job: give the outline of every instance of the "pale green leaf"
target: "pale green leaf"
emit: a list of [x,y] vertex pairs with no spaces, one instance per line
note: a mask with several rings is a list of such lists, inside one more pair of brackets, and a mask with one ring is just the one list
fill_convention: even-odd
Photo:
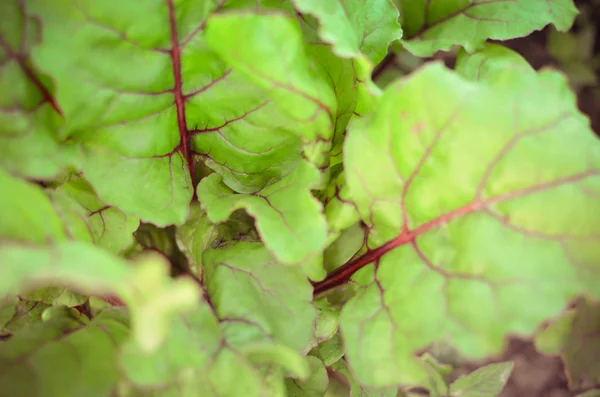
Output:
[[354,0],[345,1],[341,0],[322,1],[318,0],[293,0],[298,10],[305,13],[314,15],[320,22],[319,34],[323,41],[332,44],[334,53],[340,57],[351,58],[357,58],[366,55],[372,63],[376,64],[382,60],[386,53],[390,42],[401,38],[402,31],[397,21],[399,13],[390,0],[370,0],[366,1]]
[[509,378],[514,366],[512,362],[503,362],[499,363],[490,364],[476,370],[468,375],[462,376],[450,385],[450,396],[463,397],[494,397],[499,395]]
[[481,46],[486,39],[505,40],[525,36],[552,23],[559,31],[566,31],[570,28],[578,12],[572,0],[551,0],[547,1],[529,0],[476,0],[472,1],[454,0],[433,0],[429,1],[395,0],[400,10],[401,22],[404,32],[402,43],[412,53],[419,56],[430,56],[440,50],[448,50],[454,45],[460,45],[470,52]]
[[328,387],[329,381],[328,375],[324,365],[317,357],[308,356],[308,361],[310,364],[310,374],[308,378],[301,381],[293,380],[286,380],[287,394],[290,397],[323,397]]
[[345,173],[350,192],[369,231],[369,249],[378,249],[377,261],[356,274],[355,281],[363,286],[342,311],[341,326],[349,362],[363,383],[376,386],[423,381],[425,374],[411,354],[442,338],[472,358],[500,352],[505,334],[531,335],[544,320],[559,313],[575,295],[586,292],[597,295],[600,290],[600,206],[600,143],[590,130],[588,121],[578,110],[563,75],[548,71],[537,74],[522,73],[517,68],[510,77],[511,87],[467,81],[438,64],[432,64],[388,88],[375,115],[355,121],[350,127],[345,148]]

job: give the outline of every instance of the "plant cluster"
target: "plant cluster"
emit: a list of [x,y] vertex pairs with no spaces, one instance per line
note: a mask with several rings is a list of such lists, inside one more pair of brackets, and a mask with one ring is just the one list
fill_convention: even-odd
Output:
[[[564,356],[574,388],[587,389],[600,383],[597,300],[600,296],[600,145],[563,74],[550,69],[535,71],[520,55],[495,42],[524,36],[551,24],[559,31],[569,31],[578,12],[571,0],[59,0],[3,0],[0,7],[0,397],[141,396],[417,396],[496,396],[512,371],[512,363],[497,363],[455,380],[442,350],[473,361],[501,353],[507,336],[534,337],[539,350]],[[435,53],[459,49],[455,67],[427,61],[406,76],[375,84],[372,74],[391,49],[425,61]],[[568,305],[578,299],[583,302],[580,310]]]

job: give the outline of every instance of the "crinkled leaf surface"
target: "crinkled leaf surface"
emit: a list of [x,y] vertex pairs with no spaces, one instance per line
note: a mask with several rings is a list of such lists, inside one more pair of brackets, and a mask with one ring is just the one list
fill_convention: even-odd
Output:
[[569,380],[569,386],[574,389],[582,389],[592,387],[596,387],[600,385],[600,364],[598,358],[600,355],[600,303],[583,300],[580,305],[573,319],[572,328],[565,342],[562,358],[564,360]]
[[112,393],[119,374],[116,362],[118,345],[127,338],[128,330],[124,314],[119,310],[101,312],[86,327],[65,316],[58,316],[36,325],[0,344],[0,395],[18,397],[39,396],[43,397],[66,396],[106,396]]
[[69,150],[64,150],[57,133],[61,122],[61,110],[52,96],[52,88],[50,82],[31,61],[31,51],[42,39],[42,23],[27,12],[27,3],[14,0],[8,0],[0,3],[0,93],[0,166],[12,173],[25,177],[44,179],[55,177],[71,160]]
[[333,50],[336,55],[346,58],[355,58],[366,55],[374,65],[379,63],[386,53],[390,42],[399,39],[402,35],[402,31],[397,21],[398,17],[398,11],[390,0],[370,0],[366,1],[352,0],[334,0],[330,1],[310,0],[292,0],[300,12],[313,14],[320,21],[320,36],[324,41],[333,45]]
[[[3,333],[6,333],[7,335],[14,334],[30,327],[42,321],[42,314],[50,306],[46,303],[23,300],[16,298],[18,303],[14,306],[3,306],[3,316],[10,316],[3,325]],[[7,310],[13,308],[10,312]]]
[[498,396],[504,387],[509,378],[514,366],[512,362],[504,362],[502,363],[496,363],[485,366],[467,375],[461,377],[451,384],[449,394],[453,396],[470,397],[487,397]]
[[530,334],[546,318],[557,314],[575,294],[586,291],[598,295],[599,286],[600,240],[600,144],[589,128],[588,120],[579,113],[563,77],[553,72],[512,76],[513,90],[467,81],[436,63],[389,87],[373,117],[358,119],[351,125],[345,148],[345,174],[352,196],[369,230],[370,259],[376,261],[356,274],[363,290],[343,308],[341,326],[350,363],[363,383],[380,386],[423,379],[423,368],[411,358],[411,353],[442,337],[474,358],[500,350],[505,333]]
[[256,227],[267,248],[282,262],[288,264],[297,264],[321,252],[325,246],[327,234],[327,226],[320,202],[312,196],[311,189],[320,182],[320,173],[311,165],[303,161],[293,172],[284,178],[253,194],[236,194],[223,184],[219,175],[213,174],[203,179],[198,186],[198,196],[211,221],[216,223],[225,221],[235,209],[245,208],[256,220]]
[[245,12],[233,12],[212,17],[207,26],[206,39],[209,46],[234,69],[259,86],[268,91],[276,106],[289,121],[293,120],[296,133],[301,137],[305,145],[305,152],[309,160],[319,166],[326,164],[328,151],[333,133],[332,127],[337,106],[335,94],[327,82],[327,75],[310,64],[300,29],[289,16],[272,12],[267,15],[262,15]]
[[440,50],[448,50],[454,45],[460,45],[470,52],[478,48],[487,39],[505,40],[524,36],[551,23],[561,32],[570,28],[577,13],[572,0],[551,0],[547,1],[529,0],[435,0],[427,1],[395,0],[400,10],[404,35],[402,42],[406,49],[419,56],[430,56]]
[[[79,224],[89,235],[95,244],[114,253],[119,253],[132,244],[133,240],[132,234],[139,226],[139,218],[127,214],[117,208],[109,206],[99,199],[89,184],[82,178],[73,178],[57,188],[54,196],[50,196],[54,201],[60,197],[64,203],[62,211],[57,209],[60,215],[64,215],[70,212],[77,216],[71,219],[63,219],[64,223],[68,225]],[[67,199],[73,199],[75,203]]]
[[220,249],[210,250],[204,254],[206,287],[218,316],[224,324],[224,332],[233,336],[229,343],[235,345],[267,339],[282,343],[299,351],[306,351],[313,336],[316,318],[316,312],[312,305],[312,288],[300,268],[287,266],[277,262],[262,243],[238,242]]

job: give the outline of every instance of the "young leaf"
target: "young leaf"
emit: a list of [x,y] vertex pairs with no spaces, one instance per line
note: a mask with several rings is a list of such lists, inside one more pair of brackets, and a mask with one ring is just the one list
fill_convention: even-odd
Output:
[[201,209],[198,203],[191,206],[190,217],[185,224],[177,228],[176,235],[176,243],[180,250],[185,254],[189,264],[195,274],[200,276],[203,272],[202,255],[204,251],[225,241],[244,239],[259,240],[253,230],[253,219],[242,211],[237,211],[232,214],[227,223],[214,224],[208,218],[206,214]]
[[0,224],[0,236],[4,239],[21,239],[35,243],[41,243],[54,240],[66,239],[62,223],[53,208],[51,202],[40,187],[16,178],[15,178],[0,168],[0,206],[3,210],[2,222]]
[[12,311],[9,314],[8,309],[13,306],[3,306],[3,315],[10,316],[3,325],[3,332],[9,335],[14,335],[22,330],[26,330],[29,328],[42,321],[42,313],[51,305],[41,302],[37,302],[22,300],[17,300],[18,302]]
[[363,261],[350,264],[358,268],[372,260],[376,263],[362,272],[364,287],[343,309],[341,324],[349,361],[363,383],[377,386],[424,379],[422,369],[411,359],[411,353],[442,337],[475,358],[500,350],[505,333],[531,334],[543,320],[556,314],[577,292],[599,293],[600,209],[596,202],[600,191],[600,145],[589,129],[588,121],[579,113],[562,75],[552,72],[511,76],[512,88],[468,82],[436,63],[389,87],[376,113],[370,118],[357,119],[350,127],[345,148],[345,172],[350,192],[369,231],[370,252]]
[[565,344],[562,356],[565,365],[569,380],[569,387],[573,389],[580,389],[592,387],[596,387],[600,385],[600,363],[598,359],[600,355],[600,303],[594,302],[587,300],[583,300],[580,305],[573,319],[572,327]]
[[[139,226],[139,218],[127,214],[117,208],[109,206],[100,200],[91,187],[83,178],[71,178],[70,180],[57,188],[56,193],[66,196],[75,200],[83,210],[82,220],[85,225],[95,244],[117,254],[121,252],[133,243],[133,238],[132,234]],[[59,211],[59,214],[67,212],[65,211]],[[64,224],[69,223],[63,219]],[[56,197],[56,194],[49,197]]]
[[314,15],[320,21],[320,37],[327,43],[332,44],[334,53],[340,57],[347,58],[357,58],[366,55],[373,64],[379,63],[385,55],[390,42],[399,39],[402,35],[402,31],[397,21],[399,15],[397,10],[389,0],[370,0],[366,1],[352,0],[348,1],[336,0],[329,1],[309,0],[292,0],[300,12]]
[[350,397],[396,397],[398,394],[398,387],[374,388],[362,385],[357,380],[354,375],[350,370],[345,360],[340,360],[330,366],[333,370],[345,376],[350,384]]
[[425,57],[430,56],[440,50],[448,50],[454,45],[460,45],[470,52],[477,49],[486,39],[504,40],[524,36],[551,23],[560,31],[565,31],[570,28],[578,11],[571,0],[554,0],[541,2],[537,0],[517,0],[513,1],[497,0],[479,0],[468,2],[457,0],[437,0],[416,2],[409,0],[395,0],[400,10],[401,22],[404,32],[402,43],[413,54]]
[[569,310],[564,313],[554,321],[535,335],[534,343],[537,351],[549,355],[558,355],[563,351],[565,344],[572,329],[573,319],[576,313],[576,310]]
[[[262,243],[239,242],[220,249],[210,250],[204,253],[205,283],[216,313],[223,323],[225,333],[233,336],[229,338],[229,343],[235,346],[252,341],[270,340],[278,341],[299,351],[307,350],[313,336],[316,313],[311,304],[313,290],[299,268],[282,265],[277,262]],[[288,327],[293,323],[294,327]]]
[[514,366],[512,362],[505,362],[501,363],[490,364],[484,367],[480,368],[466,376],[462,376],[450,385],[450,396],[465,397],[490,397],[499,395],[509,378]]
[[65,397],[85,395],[93,397],[109,395],[118,379],[119,374],[116,362],[118,345],[126,339],[128,332],[123,313],[119,310],[103,311],[85,327],[66,316],[57,316],[28,329],[24,332],[14,336],[0,345],[0,386],[3,395],[17,397],[37,396],[44,397]]
[[287,394],[290,397],[323,397],[329,385],[329,380],[327,372],[323,363],[317,357],[307,356],[310,366],[310,374],[309,378],[303,381],[286,380]]
[[320,173],[311,165],[303,161],[292,173],[279,181],[253,194],[236,194],[223,184],[219,175],[213,174],[203,179],[198,186],[198,196],[211,221],[217,223],[225,221],[236,209],[245,208],[256,220],[256,227],[267,248],[274,254],[277,259],[286,264],[298,264],[323,251],[326,241],[327,225],[324,217],[321,213],[322,205],[311,195],[311,189],[319,183]]
[[[455,69],[457,72],[468,79],[506,87],[508,90],[513,86],[509,81],[505,81],[513,76],[517,76],[522,73],[530,75],[535,75],[535,71],[527,61],[518,53],[508,48],[498,44],[486,44],[479,50],[470,54],[463,49],[459,53],[457,57]],[[516,70],[519,72],[517,75]]]
[[40,301],[53,306],[61,306],[74,307],[83,304],[87,299],[86,297],[78,293],[73,292],[66,288],[48,287],[21,294],[20,297],[27,300],[34,301]]

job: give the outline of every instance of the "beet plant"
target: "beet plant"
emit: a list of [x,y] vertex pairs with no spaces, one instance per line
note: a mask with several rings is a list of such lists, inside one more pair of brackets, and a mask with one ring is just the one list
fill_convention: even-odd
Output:
[[[497,396],[512,371],[511,362],[495,363],[456,380],[442,351],[470,361],[498,356],[510,335],[535,339],[539,351],[564,355],[573,388],[589,389],[600,383],[597,300],[600,296],[600,146],[563,73],[549,68],[535,71],[524,58],[499,43],[550,26],[568,32],[578,12],[571,0],[3,0],[0,4],[0,322],[0,397],[58,396],[388,396]],[[390,53],[411,54],[424,64],[385,83],[373,81],[373,71]],[[455,67],[430,58],[438,52],[458,51]]]

